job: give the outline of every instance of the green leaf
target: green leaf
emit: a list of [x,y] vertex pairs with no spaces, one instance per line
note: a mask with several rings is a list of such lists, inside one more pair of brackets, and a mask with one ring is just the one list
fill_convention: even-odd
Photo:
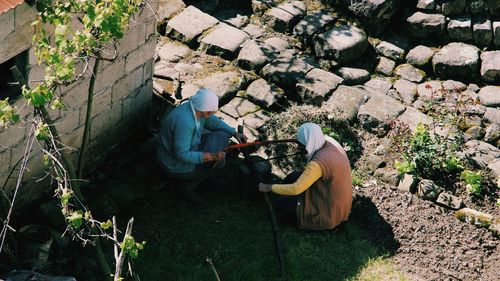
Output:
[[71,213],[70,214],[70,215],[66,217],[66,219],[71,226],[76,229],[80,228],[82,226],[83,222],[83,217],[82,212],[78,210]]
[[102,222],[100,223],[100,227],[105,230],[106,230],[113,226],[112,221],[110,220],[105,221],[107,222]]

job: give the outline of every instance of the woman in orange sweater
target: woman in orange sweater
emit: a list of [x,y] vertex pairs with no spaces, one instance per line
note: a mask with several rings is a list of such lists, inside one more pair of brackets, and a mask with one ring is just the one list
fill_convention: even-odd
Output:
[[350,164],[346,152],[339,143],[330,137],[323,134],[320,127],[313,123],[305,123],[299,127],[297,138],[306,147],[308,163],[305,169],[300,175],[293,173],[286,178],[283,184],[272,184],[259,183],[260,192],[272,192],[278,194],[274,202],[278,213],[296,221],[298,227],[302,229],[317,230],[331,229],[347,219],[350,213],[352,204],[352,184]]

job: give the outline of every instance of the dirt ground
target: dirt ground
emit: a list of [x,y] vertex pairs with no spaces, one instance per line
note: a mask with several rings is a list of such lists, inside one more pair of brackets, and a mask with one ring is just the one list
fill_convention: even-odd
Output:
[[369,184],[364,187],[357,188],[358,197],[353,206],[353,219],[364,220],[373,227],[374,214],[368,213],[374,211],[367,202],[373,202],[383,220],[387,222],[393,234],[396,245],[392,242],[386,243],[388,237],[379,237],[383,235],[387,236],[387,230],[382,231],[375,226],[375,231],[366,236],[383,245],[394,257],[401,270],[407,272],[412,279],[421,280],[499,280],[500,257],[499,242],[489,231],[457,220],[454,216],[454,212],[438,206],[431,202],[422,200],[409,193],[404,194],[394,188],[373,184]]

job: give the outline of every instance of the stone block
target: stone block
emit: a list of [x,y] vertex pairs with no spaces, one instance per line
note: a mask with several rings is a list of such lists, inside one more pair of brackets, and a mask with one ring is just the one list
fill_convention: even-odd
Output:
[[442,13],[448,16],[462,13],[465,9],[467,5],[467,4],[466,0],[443,0],[441,6]]
[[99,115],[93,117],[92,122],[92,126],[90,134],[90,140],[94,141],[95,140],[104,143],[106,142],[99,140],[99,136],[106,134],[107,131],[121,120],[122,116],[122,104],[114,104],[106,108],[106,110]]
[[364,86],[355,86],[362,89],[367,90],[367,94],[369,95],[372,93],[377,93],[381,94],[386,95],[388,92],[392,87],[392,81],[390,78],[386,78],[374,77],[376,78],[371,79],[364,84]]
[[353,85],[362,84],[369,80],[370,80],[371,74],[367,70],[363,69],[344,67],[340,67],[334,72],[338,75],[344,79],[344,84],[349,85]]
[[409,192],[414,193],[416,192],[416,188],[418,184],[419,181],[418,178],[413,175],[409,174],[404,174],[401,179],[398,185],[398,190],[405,192]]
[[133,50],[144,44],[145,41],[146,25],[145,23],[142,23],[128,29],[122,38],[118,40],[116,45],[117,49],[118,56],[124,56]]
[[305,15],[306,11],[306,7],[303,1],[293,1],[291,2],[286,2],[272,8],[266,12],[263,16],[263,21],[270,27],[274,30],[278,32],[284,33],[290,31],[297,22]]
[[492,27],[494,35],[494,37],[493,42],[496,47],[500,47],[500,21],[495,21],[494,23],[493,21]]
[[224,23],[220,23],[210,30],[210,32],[206,36],[201,39],[201,44],[200,48],[208,54],[219,56],[225,59],[233,59],[237,54],[241,46],[249,37],[246,33],[241,30]]
[[406,57],[406,59],[408,63],[417,67],[421,67],[426,65],[429,64],[436,51],[426,46],[420,45],[419,45],[409,51]]
[[380,42],[375,48],[375,49],[378,54],[393,60],[396,61],[400,61],[404,59],[406,50],[409,45],[408,38],[401,36],[391,36],[385,41]]
[[463,205],[463,201],[460,197],[454,196],[445,192],[441,192],[443,193],[440,193],[436,201],[436,204],[440,205],[453,210],[457,210],[461,208]]
[[378,169],[386,166],[386,164],[385,160],[381,157],[377,155],[369,155],[366,159],[366,168],[368,173],[372,174]]
[[[92,117],[102,113],[102,112],[106,111],[107,107],[111,106],[112,100],[112,87],[108,87],[94,94],[93,100],[92,113]],[[86,106],[82,106],[82,111],[86,111]]]
[[301,57],[295,56],[290,57],[281,57],[273,61],[265,66],[261,71],[261,75],[269,81],[285,89],[295,89],[296,84],[300,78],[303,78],[306,73],[314,67],[309,61]]
[[15,32],[11,32],[2,38],[2,48],[0,48],[0,64],[1,64],[24,51],[30,47],[32,43],[33,29],[30,22],[16,28]]
[[151,59],[145,62],[143,69],[143,80],[142,78],[143,84],[152,79],[153,75],[153,73],[154,59]]
[[55,126],[61,135],[69,133],[73,131],[78,128],[80,124],[84,125],[85,117],[86,105],[82,105],[83,109],[82,111],[80,108],[66,111],[63,116],[62,116],[56,120],[55,121]]
[[293,31],[294,36],[300,38],[304,43],[308,44],[313,35],[318,32],[335,19],[335,18],[326,11],[319,11],[307,14],[294,28]]
[[449,21],[447,28],[448,35],[451,40],[455,41],[459,41],[463,42],[472,41],[473,37],[472,25],[472,21],[470,16],[462,16]]
[[405,104],[410,105],[415,101],[417,94],[417,85],[414,83],[407,80],[401,79],[399,80],[398,80],[394,83],[393,88],[398,92],[401,99]]
[[[8,170],[11,166],[11,149],[9,148],[5,149],[5,148],[0,147],[0,171],[2,171],[3,172]],[[3,184],[3,182],[0,182],[0,184]]]
[[409,106],[406,109],[397,119],[404,124],[408,126],[411,131],[414,131],[419,123],[421,123],[425,125],[429,125],[432,124],[432,118],[429,116],[421,112],[417,109]]
[[275,111],[282,111],[286,109],[290,104],[286,98],[283,90],[275,85],[270,83],[263,79],[258,79],[253,82],[247,87],[245,95],[246,98],[257,105],[268,110]]
[[380,57],[379,62],[375,69],[375,72],[379,73],[386,76],[391,76],[396,64],[396,62],[392,60],[385,57]]
[[[196,86],[201,87],[207,88],[213,91],[219,98],[219,105],[225,104],[230,100],[235,97],[237,92],[242,89],[254,80],[257,77],[242,73],[238,71],[228,71],[224,72],[216,72],[205,78],[197,80],[193,82]],[[184,93],[184,87],[183,90],[183,98],[185,98]]]
[[489,45],[492,42],[493,38],[493,33],[492,24],[490,20],[486,18],[482,18],[480,17],[473,22],[473,27],[472,25],[474,41],[477,45],[485,47]]
[[219,21],[215,18],[201,11],[193,6],[189,6],[170,20],[168,21],[166,29],[166,35],[172,38],[188,44],[193,43],[195,39],[199,36],[205,31],[216,25]]
[[419,182],[417,189],[417,196],[425,200],[435,201],[436,199],[443,190],[442,188],[438,186],[431,180],[424,179]]
[[268,61],[268,52],[267,48],[268,46],[263,43],[253,40],[247,40],[242,46],[242,48],[239,53],[237,58],[237,62],[238,66],[248,70],[260,70],[263,65]]
[[317,35],[313,40],[315,54],[319,57],[329,58],[334,60],[340,64],[345,64],[360,57],[366,49],[368,45],[367,36],[364,31],[352,25],[340,25],[342,26],[335,27]]
[[233,118],[238,119],[243,117],[249,114],[254,113],[260,110],[260,107],[251,102],[246,99],[237,96],[237,97],[233,98],[230,102],[220,108],[220,111],[232,117]]
[[356,118],[360,107],[368,98],[363,91],[352,87],[340,85],[334,92],[327,102],[323,104],[322,108],[331,112],[335,116],[341,119],[349,122],[353,122]]
[[393,169],[388,167],[383,167],[385,168],[380,168],[376,169],[374,173],[374,177],[392,186],[397,186],[397,185],[399,181],[399,175],[396,170]]
[[96,93],[97,92],[103,89],[112,85],[122,77],[124,76],[125,72],[125,59],[116,59],[113,63],[108,65],[103,68],[100,68],[96,77],[95,85],[94,89]]
[[[500,51],[490,51],[481,53],[481,66],[480,73],[482,78],[485,82],[493,84],[500,85]],[[497,96],[500,96],[500,92],[497,92]],[[500,97],[497,98],[500,99]]]
[[369,100],[364,104],[360,108],[357,116],[362,126],[367,130],[380,136],[382,136],[386,134],[390,128],[389,123],[405,111],[405,107],[398,101],[388,96],[381,94],[371,94]]
[[[67,146],[74,149],[78,149],[80,148],[83,137],[84,127],[79,127],[77,129],[65,134],[61,134],[61,141]],[[74,157],[76,157],[76,150],[74,154]]]
[[79,109],[87,100],[88,94],[89,80],[83,80],[75,83],[66,89],[64,89],[62,94],[61,101],[65,106],[68,111],[72,111],[75,109]]
[[417,3],[417,9],[427,10],[431,11],[435,9],[436,5],[435,0],[418,0]]
[[407,22],[408,34],[413,37],[418,38],[428,38],[430,37],[441,38],[444,34],[446,23],[446,19],[444,15],[438,14],[428,14],[420,12],[417,12],[408,18],[407,17]]
[[158,55],[162,61],[169,62],[177,62],[186,57],[191,51],[191,49],[186,45],[182,43],[176,41],[172,41],[164,44],[157,52]]
[[489,107],[496,107],[500,106],[500,86],[484,86],[479,92],[479,97],[482,104]]
[[0,150],[16,145],[24,140],[26,133],[26,124],[24,124],[20,122],[19,122],[1,131],[0,132]]
[[483,120],[487,123],[495,123],[500,124],[500,109],[494,108],[489,108],[489,106],[486,110],[485,114],[484,112]]
[[156,37],[151,35],[145,43],[145,44],[136,49],[128,54],[125,60],[125,72],[128,73],[135,69],[141,65],[148,60],[154,57],[156,44]]
[[484,227],[489,227],[493,222],[493,216],[490,214],[482,212],[469,208],[463,208],[455,212],[455,217],[464,222],[466,222],[477,226]]
[[443,78],[460,78],[468,80],[478,76],[479,68],[479,49],[475,46],[463,43],[450,43],[442,48],[439,52],[434,55],[432,61],[434,72],[437,75]]
[[37,15],[37,11],[35,7],[27,4],[26,2],[23,3],[15,7],[15,26],[16,30],[17,28],[25,25],[26,24],[31,24],[36,19]]
[[320,106],[325,99],[343,82],[342,78],[334,74],[324,70],[318,68],[314,68],[308,72],[304,77],[299,79],[297,85],[296,84],[297,92],[301,99],[307,103],[315,105]]
[[123,77],[113,85],[112,92],[112,103],[116,103],[120,100],[132,94],[142,85],[143,79],[143,68],[144,67],[140,66],[127,74],[127,75]]
[[400,65],[394,70],[394,74],[400,77],[409,81],[419,83],[423,81],[426,76],[426,73],[422,70],[419,69],[415,67],[410,64],[404,64]]
[[159,2],[159,6],[157,12],[159,22],[161,22],[167,19],[169,19],[181,11],[186,7],[184,1],[180,0],[165,0],[167,1],[163,1]]
[[2,39],[2,41],[5,35],[9,34],[15,30],[15,15],[14,9],[10,9],[0,15],[0,26],[2,27],[0,30],[0,39]]

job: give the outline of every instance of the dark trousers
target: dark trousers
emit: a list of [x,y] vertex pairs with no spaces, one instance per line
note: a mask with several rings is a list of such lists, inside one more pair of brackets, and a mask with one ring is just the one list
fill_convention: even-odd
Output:
[[[302,192],[301,194],[297,195],[281,195],[273,194],[272,201],[277,215],[279,220],[285,223],[295,225],[297,224],[297,204],[300,198],[304,196]],[[292,172],[283,180],[282,184],[289,184],[293,183],[300,177],[301,173],[299,172]]]
[[[187,173],[173,173],[167,172],[167,176],[177,182],[177,187],[189,190],[194,190],[203,182],[212,177],[216,176],[221,168],[225,166],[225,160],[221,160],[216,163],[212,161],[198,165],[195,170],[195,171]],[[222,131],[215,131],[202,135],[201,142],[198,148],[199,151],[208,152],[214,152],[223,151],[229,144],[229,140],[231,136],[227,133]],[[213,169],[215,165],[217,169]]]

